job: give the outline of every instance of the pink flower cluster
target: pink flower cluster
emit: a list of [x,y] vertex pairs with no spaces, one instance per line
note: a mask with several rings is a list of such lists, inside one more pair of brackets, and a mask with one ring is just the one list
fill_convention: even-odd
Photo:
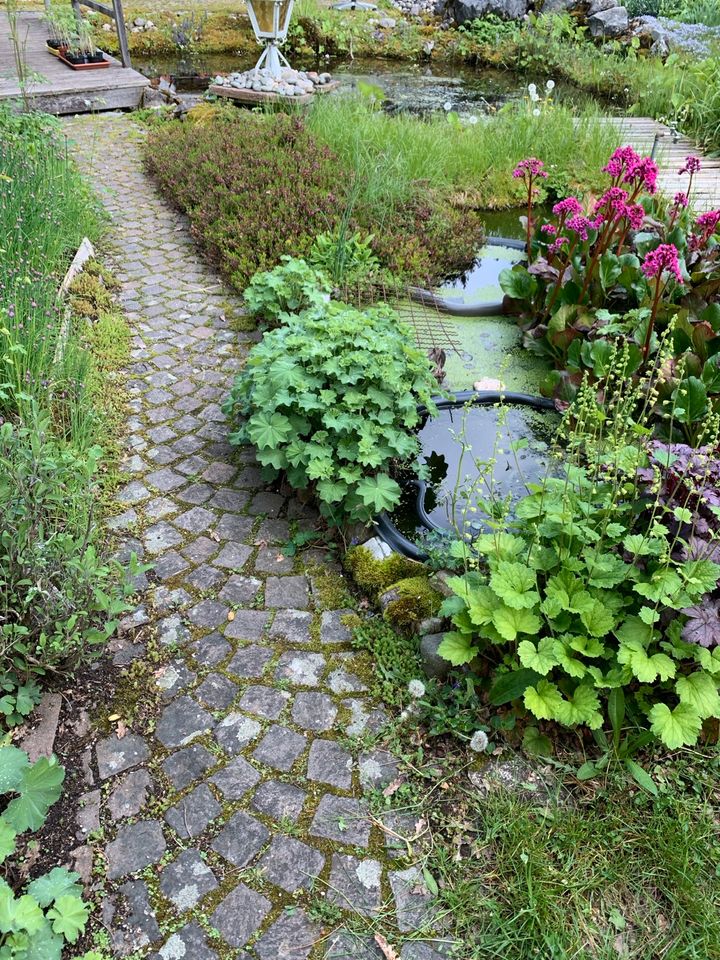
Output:
[[643,189],[652,194],[656,192],[657,187],[658,165],[649,157],[641,157],[631,146],[624,146],[615,150],[603,171],[609,174],[613,179],[615,187],[621,182],[632,185],[639,189]]
[[588,240],[588,231],[592,229],[598,229],[601,225],[603,221],[602,216],[592,220],[582,215],[577,215],[567,220],[566,227],[576,233],[582,241]]
[[526,176],[535,177],[547,178],[548,174],[544,169],[544,162],[536,158],[532,157],[521,161],[514,170],[512,176],[515,178],[525,178]]
[[552,211],[557,217],[566,216],[574,216],[582,213],[583,209],[582,205],[578,199],[574,197],[567,197],[554,205]]
[[619,181],[640,158],[631,146],[624,146],[616,149],[607,163],[602,172],[608,173],[610,176]]
[[698,227],[709,237],[715,233],[720,222],[720,209],[709,211],[708,212],[698,217],[696,222]]
[[675,194],[674,201],[674,206],[678,208],[687,208],[689,201],[688,195],[684,192],[679,192]]
[[679,284],[684,283],[680,268],[678,251],[674,244],[661,244],[654,250],[649,252],[645,257],[641,269],[646,278],[650,279],[661,276],[663,272],[671,273]]
[[678,171],[678,175],[689,174],[691,175],[701,170],[701,163],[700,158],[689,154],[685,159],[685,165]]

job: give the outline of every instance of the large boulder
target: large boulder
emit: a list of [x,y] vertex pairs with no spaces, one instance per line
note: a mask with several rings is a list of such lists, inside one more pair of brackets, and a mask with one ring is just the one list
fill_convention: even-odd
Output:
[[587,22],[590,35],[596,38],[617,37],[625,33],[629,26],[628,10],[624,7],[615,7],[597,13],[589,17]]
[[591,17],[598,13],[620,6],[617,0],[593,0],[587,12],[587,17]]
[[460,24],[480,18],[488,14],[493,14],[507,20],[513,20],[522,19],[529,11],[529,0],[454,0],[452,7],[454,19]]
[[545,14],[556,13],[562,13],[570,11],[574,9],[578,6],[577,0],[544,0],[541,10],[541,13]]

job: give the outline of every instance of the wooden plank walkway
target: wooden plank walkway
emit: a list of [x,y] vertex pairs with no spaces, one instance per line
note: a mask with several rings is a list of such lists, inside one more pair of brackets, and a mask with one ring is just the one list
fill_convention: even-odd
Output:
[[663,193],[671,197],[676,193],[687,188],[688,176],[678,176],[678,172],[684,164],[685,158],[691,154],[700,157],[703,169],[693,179],[693,206],[699,213],[720,207],[720,159],[704,157],[699,147],[691,140],[683,135],[674,134],[671,128],[648,117],[624,117],[620,118],[607,118],[609,122],[619,127],[624,143],[631,145],[639,152],[647,155],[651,152],[656,134],[659,138],[655,156],[660,168],[658,186]]
[[[141,105],[143,93],[150,81],[133,69],[125,68],[113,57],[109,68],[98,70],[74,71],[48,52],[46,46],[47,28],[40,13],[22,13],[20,17],[20,39],[24,44],[26,67],[37,79],[29,83],[28,90],[34,108],[56,115],[93,112],[116,109],[136,108]],[[0,11],[0,102],[21,99],[7,15]]]

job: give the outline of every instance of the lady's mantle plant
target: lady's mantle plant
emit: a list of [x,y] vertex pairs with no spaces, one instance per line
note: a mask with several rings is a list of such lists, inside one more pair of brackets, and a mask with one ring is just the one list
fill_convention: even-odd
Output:
[[59,866],[28,883],[21,892],[11,886],[12,878],[21,876],[19,865],[13,861],[18,837],[30,831],[37,831],[42,827],[50,807],[60,796],[64,772],[55,759],[42,758],[31,765],[25,752],[11,745],[0,746],[0,862],[3,866],[3,876],[0,880],[0,959],[5,960],[60,960],[65,944],[76,942],[83,931],[88,917],[88,909],[83,901],[79,875]]
[[[689,464],[679,465],[681,453],[654,446],[650,457],[626,441],[634,433],[626,415],[638,398],[612,411],[619,424],[594,454],[583,441],[582,455],[566,465],[564,476],[548,478],[518,503],[511,514],[469,544],[458,543],[456,552],[468,561],[467,573],[448,581],[454,595],[445,602],[444,612],[452,617],[454,630],[446,635],[439,653],[455,665],[488,662],[498,675],[489,699],[497,704],[521,698],[531,715],[570,727],[622,726],[626,708],[632,724],[648,724],[652,733],[671,749],[697,742],[704,719],[720,716],[720,632],[714,595],[720,576],[717,535],[710,532],[706,517],[720,514],[711,492],[703,493],[701,513],[698,493],[716,484],[714,461],[698,452]],[[598,411],[594,388],[586,383],[572,411],[571,443],[596,431],[605,415]],[[717,424],[711,449],[717,448]]]
[[586,371],[597,379],[604,374],[612,342],[626,343],[630,346],[631,374],[645,366],[658,348],[658,334],[674,322],[674,357],[669,367],[664,400],[681,386],[696,398],[694,422],[702,419],[708,406],[717,407],[720,402],[720,378],[715,358],[720,351],[720,210],[710,211],[692,220],[689,213],[694,177],[701,167],[697,157],[688,157],[678,175],[689,177],[686,188],[678,192],[670,205],[654,199],[658,169],[652,158],[639,156],[630,146],[617,149],[604,169],[610,180],[607,191],[588,207],[572,196],[553,206],[553,220],[537,224],[533,219],[534,184],[544,176],[543,161],[533,158],[520,163],[513,174],[525,183],[528,208],[526,218],[528,263],[502,272],[501,283],[510,307],[521,315],[528,348],[551,359],[558,369],[547,379],[544,392],[571,400]]
[[314,491],[323,514],[334,523],[369,520],[380,511],[392,508],[399,500],[400,488],[388,471],[393,462],[411,460],[420,452],[414,430],[421,419],[416,406],[423,404],[433,411],[432,397],[434,383],[428,358],[412,344],[409,333],[391,309],[383,307],[359,311],[339,301],[288,318],[282,326],[267,333],[253,349],[223,409],[240,423],[230,440],[236,444],[253,443],[267,479],[284,473],[293,488]]

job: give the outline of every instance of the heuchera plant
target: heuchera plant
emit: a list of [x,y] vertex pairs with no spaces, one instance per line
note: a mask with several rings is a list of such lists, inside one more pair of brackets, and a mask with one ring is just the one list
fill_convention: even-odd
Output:
[[[503,271],[501,278],[507,309],[520,315],[527,348],[551,359],[557,368],[547,379],[542,392],[569,402],[586,372],[597,379],[603,375],[613,340],[630,345],[628,374],[638,373],[653,357],[658,347],[658,333],[673,323],[674,358],[668,368],[661,403],[681,386],[693,396],[693,421],[699,421],[709,409],[720,406],[720,369],[716,358],[720,349],[720,210],[709,211],[693,220],[689,212],[694,178],[701,166],[697,157],[688,157],[678,174],[689,177],[686,189],[677,192],[671,205],[656,200],[658,166],[651,158],[639,156],[630,146],[617,149],[603,170],[610,180],[606,192],[587,206],[574,196],[555,203],[552,220],[535,224],[532,211],[536,180],[544,174],[542,162],[534,157],[520,163],[513,174],[527,184],[527,262]],[[694,439],[679,423],[677,439]]]

